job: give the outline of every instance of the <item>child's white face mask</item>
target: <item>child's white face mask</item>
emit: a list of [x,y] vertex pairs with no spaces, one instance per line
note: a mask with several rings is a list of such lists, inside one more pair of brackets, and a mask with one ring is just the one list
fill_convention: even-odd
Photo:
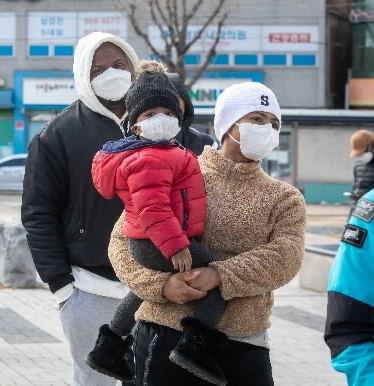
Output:
[[229,134],[230,138],[235,142],[239,144],[242,153],[246,158],[257,161],[266,157],[279,143],[279,131],[273,129],[272,124],[267,124],[261,125],[249,123],[235,123],[239,127],[240,137],[240,141],[238,141]]
[[127,92],[131,84],[131,73],[125,70],[117,69],[110,67],[101,74],[96,77],[91,81],[91,85],[95,94],[95,95],[107,100],[113,101],[117,101],[123,98]]
[[181,129],[177,118],[165,115],[165,114],[160,113],[140,122],[135,123],[134,126],[140,126],[141,131],[139,135],[150,140],[154,141],[169,140],[175,137]]

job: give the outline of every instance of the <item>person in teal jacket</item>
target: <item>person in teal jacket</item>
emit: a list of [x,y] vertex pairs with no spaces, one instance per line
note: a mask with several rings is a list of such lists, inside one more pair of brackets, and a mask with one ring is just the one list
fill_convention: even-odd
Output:
[[330,273],[328,284],[328,293],[327,314],[324,339],[331,352],[331,364],[334,369],[345,374],[349,386],[374,386],[374,189],[372,189],[359,200],[346,226],[336,255]]

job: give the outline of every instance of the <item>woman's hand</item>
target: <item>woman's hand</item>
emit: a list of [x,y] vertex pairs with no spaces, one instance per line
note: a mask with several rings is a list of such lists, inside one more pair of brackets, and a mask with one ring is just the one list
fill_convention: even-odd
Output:
[[191,279],[186,280],[189,285],[193,288],[197,290],[206,292],[218,286],[222,285],[222,281],[218,272],[215,268],[209,267],[205,267],[201,268],[198,268],[191,270],[191,274],[197,272],[201,273],[197,276],[189,278]]
[[200,274],[199,270],[194,271],[196,272],[178,273],[171,275],[164,285],[163,290],[163,296],[169,300],[177,304],[184,304],[196,300],[200,299],[206,296],[206,291],[193,288],[188,284],[190,280],[197,279]]

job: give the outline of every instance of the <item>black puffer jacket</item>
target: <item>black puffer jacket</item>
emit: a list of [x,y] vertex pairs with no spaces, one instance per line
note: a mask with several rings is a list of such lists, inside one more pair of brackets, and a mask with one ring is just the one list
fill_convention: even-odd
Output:
[[111,231],[123,207],[119,199],[105,200],[94,188],[91,176],[92,159],[106,142],[123,138],[121,127],[123,119],[107,108],[98,100],[91,85],[91,70],[94,53],[101,44],[109,42],[117,46],[125,54],[134,69],[139,60],[133,48],[117,36],[106,33],[96,32],[87,35],[78,42],[74,54],[73,69],[75,85],[79,99],[60,113],[38,132],[29,145],[25,174],[21,213],[22,222],[27,232],[27,238],[34,262],[41,279],[49,285],[51,291],[55,292],[75,280],[72,274],[72,266],[82,267],[104,278],[118,281],[109,260],[107,250]]
[[366,163],[359,161],[355,164],[353,172],[354,176],[354,181],[352,189],[352,193],[358,198],[355,201],[368,191],[374,188],[374,159],[369,162],[370,163]]
[[71,271],[71,265],[79,266],[106,278],[113,280],[118,280],[108,259],[107,250],[111,231],[123,208],[121,201],[116,197],[111,200],[104,199],[95,189],[91,177],[92,159],[107,141],[123,138],[120,126],[111,119],[92,111],[80,101],[76,101],[60,113],[35,136],[30,144],[25,176],[21,215],[23,224],[27,231],[27,238],[35,265],[42,280],[49,284],[52,293],[74,281]]

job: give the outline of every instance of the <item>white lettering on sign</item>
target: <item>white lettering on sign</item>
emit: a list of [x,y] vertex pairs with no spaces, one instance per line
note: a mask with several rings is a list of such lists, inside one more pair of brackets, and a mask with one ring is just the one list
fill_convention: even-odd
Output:
[[272,43],[307,43],[311,42],[311,34],[309,33],[270,33],[269,36],[269,42]]
[[317,52],[319,49],[319,30],[318,26],[264,26],[262,30],[263,51],[266,52],[272,51],[273,52],[281,52],[285,53],[290,52]]

